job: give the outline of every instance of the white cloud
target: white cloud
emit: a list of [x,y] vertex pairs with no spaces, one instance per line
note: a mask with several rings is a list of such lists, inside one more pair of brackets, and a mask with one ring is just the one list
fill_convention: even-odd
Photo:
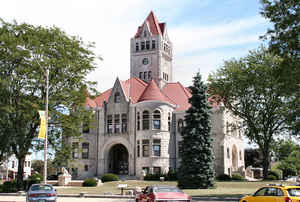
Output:
[[[0,17],[10,21],[15,19],[19,22],[24,22],[37,25],[50,26],[55,25],[61,28],[71,35],[77,35],[82,37],[84,41],[96,42],[96,47],[95,52],[103,57],[103,61],[99,63],[99,68],[88,76],[89,79],[98,81],[98,89],[102,92],[112,86],[117,76],[122,80],[129,79],[130,59],[129,51],[130,38],[134,36],[138,26],[142,24],[152,8],[160,21],[167,21],[163,18],[171,19],[177,16],[179,11],[183,7],[184,1],[176,0],[157,0],[153,1],[143,0],[131,0],[125,1],[113,0],[109,1],[89,0],[74,0],[70,1],[56,0],[49,1],[31,0],[22,1],[20,0],[1,1],[0,13]],[[188,23],[180,24],[175,27],[168,27],[168,32],[173,43],[174,47],[174,81],[179,81],[186,85],[190,85],[192,78],[199,68],[205,79],[208,73],[221,64],[223,60],[232,57],[240,56],[242,53],[235,50],[233,46],[242,46],[251,43],[258,43],[258,37],[264,33],[252,31],[260,25],[266,23],[258,16],[254,16],[249,18],[241,19],[229,22],[221,22],[216,25],[204,26],[198,25],[192,25]],[[220,49],[231,47],[233,48],[226,51]]]

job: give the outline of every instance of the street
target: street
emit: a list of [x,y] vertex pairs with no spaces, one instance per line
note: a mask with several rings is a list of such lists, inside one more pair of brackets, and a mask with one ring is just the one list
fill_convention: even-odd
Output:
[[[70,197],[60,197],[62,198],[58,198],[57,202],[135,202],[135,200],[133,199],[125,199],[115,198],[117,199],[109,198],[88,198]],[[0,196],[0,202],[25,202],[25,196]],[[200,200],[192,200],[192,202],[201,202],[208,201],[208,200],[204,200],[198,199]],[[210,200],[209,200],[210,202],[215,202]],[[226,202],[231,202],[227,200],[226,200]],[[217,201],[220,202],[220,200]],[[234,202],[233,200],[232,202]]]

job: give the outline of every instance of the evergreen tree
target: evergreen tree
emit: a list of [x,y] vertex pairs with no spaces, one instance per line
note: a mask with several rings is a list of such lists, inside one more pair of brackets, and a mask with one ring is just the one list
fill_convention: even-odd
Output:
[[211,107],[208,104],[207,86],[202,82],[200,73],[198,72],[194,78],[193,85],[190,89],[193,96],[189,100],[191,107],[187,111],[185,118],[185,127],[183,128],[182,135],[183,140],[180,142],[179,153],[181,160],[180,166],[178,170],[178,187],[183,188],[208,188],[214,186],[214,174],[213,161],[214,159],[212,149],[211,127],[210,120]]

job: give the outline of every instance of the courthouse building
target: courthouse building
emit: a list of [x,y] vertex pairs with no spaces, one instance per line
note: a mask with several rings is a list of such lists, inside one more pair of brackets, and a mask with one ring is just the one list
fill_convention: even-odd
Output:
[[[92,127],[82,131],[82,137],[70,139],[73,149],[72,154],[74,161],[70,161],[69,166],[74,179],[83,179],[87,177],[101,176],[105,173],[114,173],[119,175],[140,176],[143,170],[149,173],[164,173],[171,169],[176,170],[180,164],[178,146],[182,138],[181,134],[184,123],[184,117],[189,106],[188,100],[191,96],[190,90],[179,82],[173,82],[173,45],[168,35],[166,23],[160,23],[152,11],[145,21],[138,27],[137,31],[130,41],[130,79],[123,81],[116,79],[112,87],[94,99],[87,98],[86,107],[93,110],[95,121]],[[225,110],[219,106],[213,106],[212,123],[213,150],[215,157],[215,166],[216,174],[230,174],[234,172],[242,172],[244,168],[244,151],[241,130],[239,129],[240,121]]]

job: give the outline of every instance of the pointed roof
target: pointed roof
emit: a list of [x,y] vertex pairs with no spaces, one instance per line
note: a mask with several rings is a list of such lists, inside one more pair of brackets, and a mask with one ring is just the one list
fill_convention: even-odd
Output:
[[133,77],[125,81],[121,81],[121,84],[124,92],[127,99],[128,101],[130,97],[130,99],[132,103],[137,103],[140,97],[146,88],[148,84],[144,81],[136,77]]
[[159,23],[156,17],[153,12],[152,10],[142,25],[138,27],[137,33],[135,34],[135,38],[138,38],[141,34],[143,27],[144,24],[147,23],[151,33],[153,34],[151,35],[162,35],[164,33],[165,27],[165,23]]
[[144,91],[140,98],[139,97],[139,102],[144,101],[154,100],[157,101],[170,102],[170,100],[162,93],[160,89],[157,85],[154,80],[151,80],[147,87]]

